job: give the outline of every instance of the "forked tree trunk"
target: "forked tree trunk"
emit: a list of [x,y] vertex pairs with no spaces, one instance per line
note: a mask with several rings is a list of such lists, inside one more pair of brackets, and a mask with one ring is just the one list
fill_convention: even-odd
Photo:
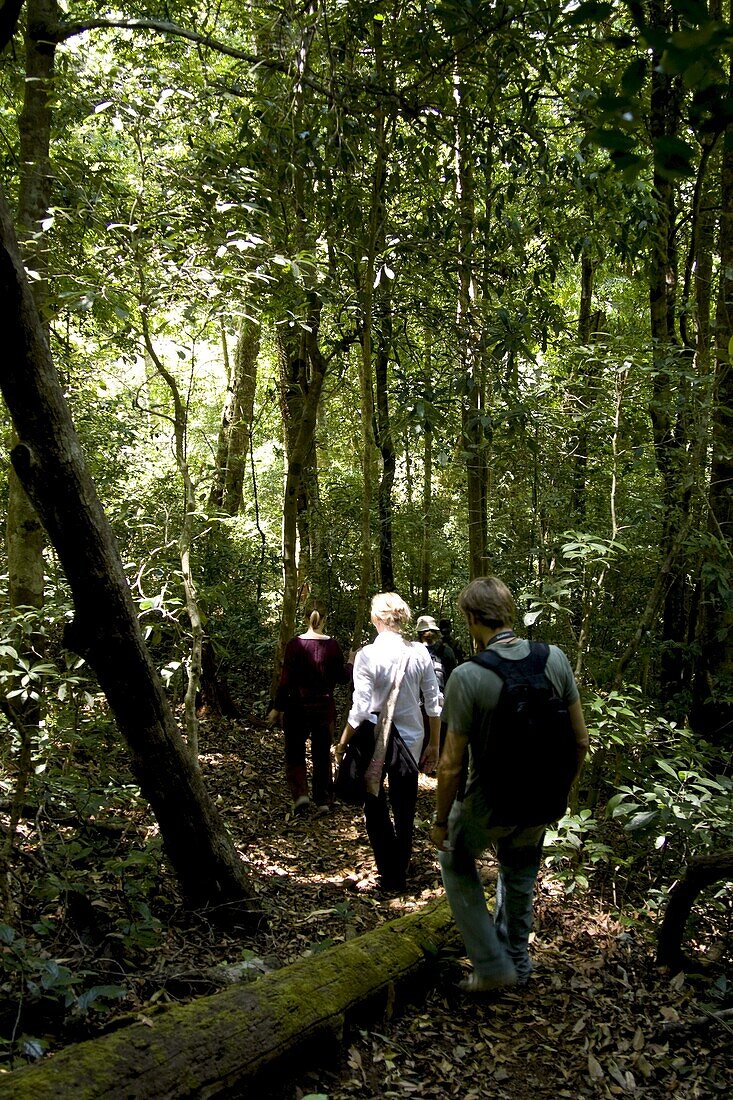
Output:
[[111,530],[91,479],[27,282],[4,195],[0,191],[0,317],[6,345],[0,363],[0,386],[20,441],[11,454],[13,464],[54,545],[71,587],[76,616],[69,628],[67,644],[86,658],[95,672],[129,748],[132,770],[160,825],[166,850],[188,900],[201,904],[219,904],[253,898],[244,867],[198,773],[188,757],[159,678],[142,639],[128,583]]
[[186,1096],[210,1097],[221,1094],[243,1096],[271,1095],[266,1083],[317,1066],[326,1055],[332,1064],[338,1058],[346,1027],[355,1023],[361,1024],[393,1010],[396,999],[435,982],[439,974],[437,954],[455,943],[455,927],[445,900],[431,907],[389,923],[310,958],[301,959],[286,968],[189,1004],[146,1013],[147,1020],[64,1050],[36,1066],[0,1076],[0,1099],[25,1100],[78,1096],[88,1100],[120,1100],[124,1097],[148,1100]]

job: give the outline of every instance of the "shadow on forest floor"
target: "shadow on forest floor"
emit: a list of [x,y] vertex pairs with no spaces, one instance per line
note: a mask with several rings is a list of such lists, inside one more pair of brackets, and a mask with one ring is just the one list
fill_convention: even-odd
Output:
[[[334,1099],[391,1097],[459,1097],[463,1100],[629,1096],[691,1098],[733,1095],[733,1045],[727,1021],[712,1021],[707,1013],[721,1007],[714,994],[727,986],[721,974],[687,978],[665,974],[654,967],[653,929],[648,920],[624,929],[589,893],[566,897],[561,886],[545,873],[538,884],[532,952],[535,970],[527,991],[508,993],[493,1004],[467,1000],[442,978],[426,998],[399,1017],[352,1036],[341,1065],[307,1075],[280,1095],[287,1100],[315,1094]],[[247,862],[258,877],[269,918],[269,929],[261,936],[257,949],[283,964],[365,931],[442,894],[437,862],[427,836],[436,782],[421,776],[412,874],[406,896],[385,901],[371,891],[353,890],[354,881],[366,878],[374,868],[360,812],[340,805],[326,818],[291,816],[283,774],[280,733],[217,724],[203,758],[205,773]],[[493,876],[490,860],[483,865],[488,880]]]
[[[385,921],[405,915],[442,894],[437,862],[428,838],[436,781],[421,777],[412,874],[406,895],[386,900],[367,887],[373,864],[360,812],[338,804],[327,817],[293,817],[284,778],[282,735],[255,722],[208,720],[201,724],[201,764],[204,777],[251,873],[268,921],[254,935],[222,930],[204,914],[183,909],[170,870],[160,868],[155,823],[130,783],[120,745],[110,742],[108,752],[85,758],[70,744],[67,769],[77,776],[84,798],[99,789],[107,814],[28,818],[23,826],[18,879],[24,891],[13,957],[19,964],[6,970],[2,1033],[16,1054],[15,1063],[100,1032],[122,1013],[142,1021],[152,1005],[188,1000],[221,987],[222,967],[258,974],[366,932]],[[646,914],[635,925],[623,927],[592,892],[565,897],[562,885],[546,871],[538,882],[533,957],[536,969],[526,992],[509,992],[494,1003],[469,1001],[454,989],[462,963],[441,963],[433,989],[399,1016],[353,1034],[340,1062],[303,1075],[264,1100],[298,1100],[314,1094],[337,1100],[414,1096],[482,1100],[632,1096],[652,1100],[733,1096],[733,1047],[730,1024],[710,1015],[731,1001],[733,972],[719,969],[698,976],[668,975],[654,968],[654,928]],[[29,998],[28,967],[63,984]],[[495,872],[489,859],[482,866],[488,881]]]

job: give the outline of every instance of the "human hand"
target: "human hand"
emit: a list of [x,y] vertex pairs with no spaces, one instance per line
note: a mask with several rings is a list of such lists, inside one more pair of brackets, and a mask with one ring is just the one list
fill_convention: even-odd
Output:
[[431,828],[430,837],[433,844],[438,851],[449,851],[450,849],[447,844],[447,826],[440,826],[434,824]]
[[427,774],[432,774],[437,767],[439,751],[438,747],[428,744],[420,761],[420,769]]
[[265,720],[267,727],[272,727],[277,724],[279,724],[282,717],[282,712],[274,708],[268,712]]

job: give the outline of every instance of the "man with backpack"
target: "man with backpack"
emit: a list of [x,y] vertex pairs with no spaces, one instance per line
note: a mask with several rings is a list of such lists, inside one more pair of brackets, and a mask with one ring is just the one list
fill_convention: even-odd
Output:
[[[483,993],[526,982],[531,970],[528,948],[535,881],[540,865],[545,826],[565,814],[570,788],[588,750],[588,737],[575,679],[566,655],[557,647],[518,638],[512,629],[516,611],[510,590],[496,577],[479,577],[460,593],[458,602],[479,652],[456,669],[447,686],[443,717],[449,729],[439,763],[436,814],[431,836],[438,850],[443,884],[474,971],[460,986],[469,993]],[[494,917],[489,914],[475,858],[489,847],[495,851],[499,866]]]

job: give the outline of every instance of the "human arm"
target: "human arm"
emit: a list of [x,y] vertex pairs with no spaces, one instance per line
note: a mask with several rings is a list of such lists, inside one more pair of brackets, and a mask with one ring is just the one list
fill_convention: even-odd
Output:
[[424,751],[420,761],[420,767],[423,772],[430,774],[434,771],[437,766],[440,748],[440,729],[441,725],[440,716],[430,716],[428,720],[429,722],[429,742]]
[[576,744],[576,770],[574,778],[579,774],[582,764],[589,749],[589,737],[580,701],[577,700],[568,706],[568,713]]
[[338,741],[334,746],[334,750],[337,762],[340,761],[345,751],[347,745],[352,736],[356,733],[356,729],[347,722],[342,732]]
[[444,849],[450,811],[458,791],[463,767],[463,763],[468,743],[468,738],[458,733],[449,726],[444,746],[437,767],[437,788],[435,820],[431,830],[431,840],[439,850]]
[[355,733],[362,721],[371,714],[371,705],[373,689],[374,673],[365,655],[364,650],[358,650],[354,657],[353,672],[353,686],[352,703],[347,720],[339,739],[335,746],[337,760],[341,758],[350,739]]

